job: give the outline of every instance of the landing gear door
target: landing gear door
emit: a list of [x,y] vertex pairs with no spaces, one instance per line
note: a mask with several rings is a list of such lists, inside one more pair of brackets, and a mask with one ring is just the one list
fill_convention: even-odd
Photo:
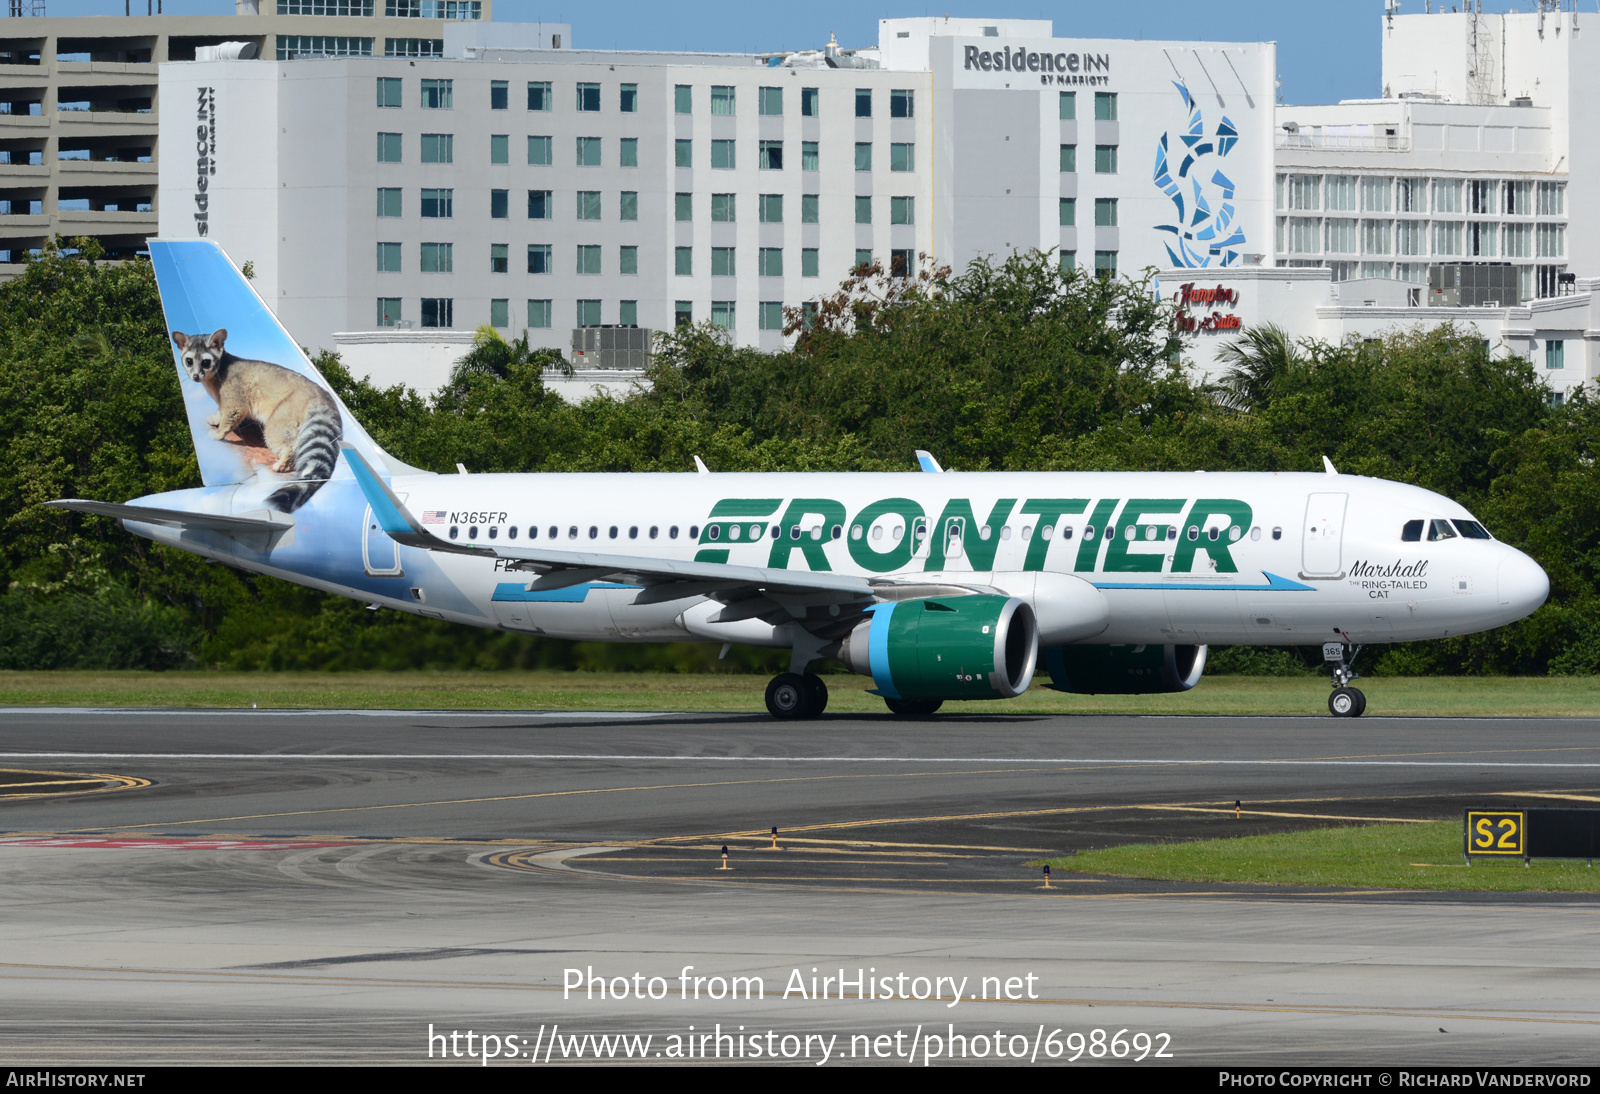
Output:
[[1342,559],[1342,540],[1348,497],[1346,493],[1314,493],[1308,497],[1305,515],[1303,538],[1303,568],[1301,576],[1311,578],[1338,578],[1343,576]]
[[369,576],[404,576],[398,559],[397,544],[378,526],[369,505],[363,514],[362,535],[362,556],[365,573]]

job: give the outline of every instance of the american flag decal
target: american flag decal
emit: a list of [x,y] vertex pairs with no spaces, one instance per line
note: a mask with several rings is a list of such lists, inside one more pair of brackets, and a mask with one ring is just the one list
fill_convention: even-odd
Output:
[[422,515],[422,522],[424,525],[433,524],[442,524],[446,523],[447,511],[424,511]]

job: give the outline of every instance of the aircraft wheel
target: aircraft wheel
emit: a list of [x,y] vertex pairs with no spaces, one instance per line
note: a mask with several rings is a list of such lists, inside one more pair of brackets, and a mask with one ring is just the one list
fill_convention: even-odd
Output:
[[820,717],[826,708],[829,697],[828,689],[824,681],[820,676],[805,674],[802,678],[808,687],[810,698],[809,710],[805,716],[812,718]]
[[790,720],[808,717],[813,704],[813,691],[805,676],[794,673],[784,673],[773,678],[766,689],[765,698],[767,709],[773,717],[782,720]]
[[1356,710],[1352,716],[1359,717],[1363,715],[1366,709],[1367,703],[1366,695],[1361,690],[1352,688],[1351,690],[1355,695],[1357,702]]
[[885,698],[885,702],[891,713],[901,717],[925,717],[933,715],[942,705],[942,700],[900,700]]
[[1364,697],[1359,690],[1348,687],[1338,687],[1330,694],[1328,705],[1330,713],[1337,717],[1358,717],[1364,708]]

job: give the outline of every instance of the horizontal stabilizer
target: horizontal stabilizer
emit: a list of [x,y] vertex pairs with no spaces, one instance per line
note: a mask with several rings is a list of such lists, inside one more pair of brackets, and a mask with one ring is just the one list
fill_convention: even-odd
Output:
[[258,550],[269,550],[280,538],[294,529],[295,521],[293,517],[268,509],[259,510],[259,515],[241,516],[206,513],[78,499],[64,499],[44,503],[48,506],[125,521],[186,529],[205,530],[235,539]]

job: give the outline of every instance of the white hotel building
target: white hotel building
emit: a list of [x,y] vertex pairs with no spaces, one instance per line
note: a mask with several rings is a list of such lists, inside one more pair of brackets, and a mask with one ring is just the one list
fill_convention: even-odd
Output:
[[[1165,292],[1187,283],[1234,288],[1212,324],[1196,323],[1191,357],[1204,370],[1232,323],[1278,322],[1295,334],[1337,338],[1449,318],[1546,362],[1548,341],[1563,343],[1557,389],[1595,376],[1589,285],[1564,274],[1600,274],[1594,209],[1599,149],[1575,140],[1600,74],[1576,13],[1407,15],[1384,19],[1383,98],[1315,107],[1275,106],[1275,45],[1058,39],[1048,21],[924,18],[883,20],[876,48],[753,55],[580,51],[569,32],[528,38],[515,24],[444,24],[439,58],[334,57],[162,64],[159,230],[170,238],[205,232],[255,269],[258,288],[304,345],[339,348],[356,371],[432,389],[481,323],[567,350],[576,327],[713,321],[746,346],[781,347],[782,310],[831,293],[852,267],[869,258],[898,271],[926,257],[961,268],[974,257],[1042,247],[1078,266],[1130,274],[1156,267]],[[1519,297],[1492,308],[1428,308],[1428,270],[1444,263],[1512,263]],[[199,124],[206,128],[206,158],[185,156]]]

